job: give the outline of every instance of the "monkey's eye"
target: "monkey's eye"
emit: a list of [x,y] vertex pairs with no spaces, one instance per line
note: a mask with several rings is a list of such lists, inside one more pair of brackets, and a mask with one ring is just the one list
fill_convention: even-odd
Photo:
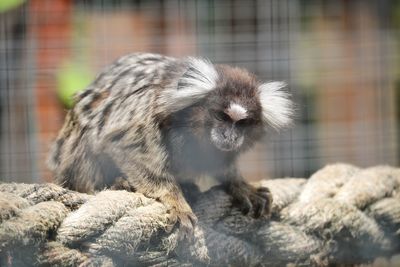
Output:
[[235,124],[240,127],[248,126],[248,125],[252,124],[252,119],[246,118],[247,119],[242,119],[237,121]]
[[220,111],[218,112],[216,112],[215,115],[216,119],[220,121],[231,121],[231,120],[230,116],[225,113],[226,112]]

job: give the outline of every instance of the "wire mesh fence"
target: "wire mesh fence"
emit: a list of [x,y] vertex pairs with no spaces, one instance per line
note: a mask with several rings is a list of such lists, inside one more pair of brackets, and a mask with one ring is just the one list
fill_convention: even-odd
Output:
[[289,176],[306,176],[327,163],[341,161],[355,164],[363,167],[378,164],[398,165],[399,161],[400,83],[399,51],[400,47],[400,1],[326,1],[276,0],[162,1],[113,1],[31,0],[9,7],[0,5],[0,78],[1,144],[0,179],[4,181],[51,181],[51,174],[47,171],[45,160],[51,143],[61,126],[73,92],[86,86],[104,66],[124,54],[141,51],[160,53],[179,57],[195,55],[209,58],[212,62],[236,65],[250,70],[263,80],[283,80],[287,82],[297,104],[295,124],[292,129],[269,135],[240,161],[242,170],[249,179]]

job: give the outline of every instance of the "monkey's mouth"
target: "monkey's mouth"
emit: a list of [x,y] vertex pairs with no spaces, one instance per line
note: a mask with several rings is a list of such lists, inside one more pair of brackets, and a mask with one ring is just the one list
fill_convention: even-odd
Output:
[[217,129],[213,128],[211,131],[211,138],[212,142],[215,146],[217,148],[222,151],[234,151],[239,149],[243,143],[244,139],[243,135],[238,136],[235,134],[228,134]]

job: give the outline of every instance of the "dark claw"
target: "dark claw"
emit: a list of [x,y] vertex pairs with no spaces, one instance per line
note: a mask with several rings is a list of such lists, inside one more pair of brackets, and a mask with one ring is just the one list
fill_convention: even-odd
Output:
[[267,200],[266,199],[256,195],[252,197],[254,198],[253,202],[254,212],[254,217],[257,218],[261,217],[264,213],[265,208],[267,204]]
[[270,192],[269,188],[265,187],[259,187],[258,189],[257,187],[257,192],[270,194]]
[[265,213],[268,217],[271,213],[272,204],[273,200],[272,195],[269,189],[265,187],[261,187],[256,190],[258,191],[260,196],[266,201],[265,206]]
[[181,240],[185,239],[189,241],[193,239],[194,233],[194,228],[197,223],[197,217],[191,212],[182,212],[176,214],[178,226],[180,234],[180,238]]
[[239,207],[242,212],[242,213],[246,215],[247,214],[251,211],[252,207],[252,204],[249,198],[247,197],[243,197],[243,198],[240,202],[239,198],[236,202],[238,203]]
[[245,215],[252,211],[255,218],[259,218],[263,215],[269,216],[271,212],[272,198],[271,194],[268,188],[263,187],[257,188],[243,182],[238,183],[234,183],[230,185],[230,192],[234,200],[234,202]]
[[263,198],[268,199],[272,198],[271,197],[271,194],[270,193],[262,192],[258,192],[258,195]]

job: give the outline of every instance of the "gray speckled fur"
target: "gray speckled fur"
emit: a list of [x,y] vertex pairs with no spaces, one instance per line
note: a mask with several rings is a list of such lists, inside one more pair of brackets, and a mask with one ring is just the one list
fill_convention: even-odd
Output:
[[[56,174],[58,182],[79,191],[90,192],[101,189],[97,186],[107,186],[97,165],[104,163],[99,155],[118,155],[113,159],[129,176],[138,177],[142,176],[140,168],[134,167],[136,163],[160,176],[167,172],[162,163],[165,161],[166,153],[160,144],[161,138],[156,120],[166,115],[162,106],[153,104],[157,99],[161,87],[169,83],[172,75],[166,76],[166,67],[175,65],[177,69],[183,69],[180,63],[173,59],[159,55],[147,54],[131,54],[121,58],[102,72],[88,88],[76,96],[77,103],[73,109],[68,113],[65,124],[58,137],[50,157],[49,164]],[[146,154],[140,151],[146,149]],[[96,101],[102,102],[94,105]]]
[[202,73],[190,73],[192,59],[180,60],[155,54],[146,54],[136,53],[122,57],[103,71],[90,86],[76,96],[76,105],[67,115],[64,125],[53,147],[49,160],[49,166],[55,173],[57,182],[68,188],[83,192],[93,192],[108,187],[137,191],[161,201],[176,210],[176,215],[181,224],[189,228],[196,219],[184,198],[175,178],[169,171],[169,166],[166,149],[162,142],[162,138],[159,124],[172,112],[179,102],[189,106],[197,98],[174,97],[184,73],[207,81],[207,77],[200,77]]
[[[55,173],[57,182],[68,188],[83,192],[92,192],[106,188],[122,189],[139,192],[145,195],[159,200],[177,212],[173,213],[183,226],[190,230],[196,219],[185,199],[178,183],[194,180],[204,170],[219,170],[217,176],[236,182],[229,183],[231,194],[244,204],[243,211],[248,212],[254,206],[259,216],[264,213],[264,208],[268,212],[271,200],[268,189],[259,191],[243,181],[235,166],[236,156],[261,138],[264,124],[271,122],[275,128],[288,122],[291,111],[289,106],[290,102],[280,90],[282,83],[270,83],[263,86],[247,71],[226,66],[215,66],[206,60],[193,58],[177,59],[155,54],[136,53],[122,57],[100,73],[94,82],[76,96],[76,104],[72,110],[68,112],[64,125],[57,138],[49,159],[49,166]],[[236,121],[221,121],[210,114],[211,110],[222,110],[231,104],[238,102],[247,108],[252,126],[239,131],[246,138],[240,149],[230,143],[227,147],[235,147],[235,151],[222,151],[215,148],[215,143],[225,145],[226,142],[236,142],[239,126],[233,131]],[[214,125],[214,145],[208,139],[210,123]],[[230,139],[223,134],[227,128],[233,135]],[[199,104],[202,100],[206,101],[204,105]],[[205,165],[197,163],[204,160]]]

